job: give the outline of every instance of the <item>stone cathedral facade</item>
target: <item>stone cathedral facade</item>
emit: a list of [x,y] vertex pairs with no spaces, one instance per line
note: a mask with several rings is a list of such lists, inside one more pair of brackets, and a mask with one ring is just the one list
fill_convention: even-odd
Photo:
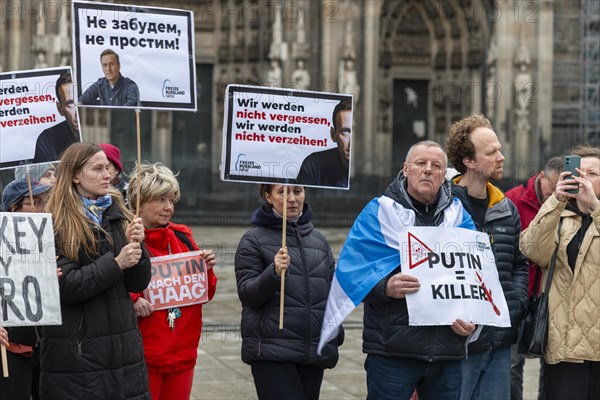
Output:
[[[504,148],[508,177],[521,180],[541,169],[546,159],[579,142],[599,142],[598,113],[593,111],[598,102],[598,45],[586,43],[585,37],[600,37],[597,2],[579,0],[223,0],[135,1],[125,3],[194,10],[198,97],[198,113],[160,111],[142,112],[143,158],[162,161],[178,169],[201,164],[205,175],[217,174],[221,151],[224,91],[227,84],[272,85],[322,91],[350,93],[355,95],[352,176],[392,178],[397,172],[410,145],[425,138],[444,143],[448,125],[472,112],[483,113],[490,118]],[[0,33],[0,68],[5,71],[71,64],[70,2],[38,1],[2,2]],[[80,108],[80,123],[85,140],[116,143],[132,161],[135,153],[135,122],[132,113]],[[592,127],[581,128],[584,112]],[[584,58],[589,70],[581,66]]]

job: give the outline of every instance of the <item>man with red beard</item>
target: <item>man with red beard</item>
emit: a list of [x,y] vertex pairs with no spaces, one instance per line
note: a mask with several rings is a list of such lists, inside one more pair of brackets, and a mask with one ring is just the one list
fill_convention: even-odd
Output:
[[460,199],[464,207],[473,218],[477,229],[488,234],[503,291],[508,305],[511,322],[511,328],[499,328],[488,326],[476,330],[468,347],[468,358],[462,361],[462,378],[461,399],[510,399],[510,381],[511,347],[517,340],[518,326],[526,314],[528,279],[528,262],[519,249],[519,238],[521,227],[519,214],[515,206],[492,181],[502,179],[504,158],[500,150],[501,146],[489,120],[482,115],[471,115],[451,125],[446,145],[449,161],[461,175],[453,179],[452,194]]

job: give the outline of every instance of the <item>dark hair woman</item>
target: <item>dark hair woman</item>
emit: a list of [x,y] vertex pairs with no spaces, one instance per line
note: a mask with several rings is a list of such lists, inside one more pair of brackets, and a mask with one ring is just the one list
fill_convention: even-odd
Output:
[[[335,262],[330,246],[324,236],[313,227],[311,209],[305,201],[305,189],[301,186],[261,185],[261,196],[264,202],[252,215],[253,227],[241,238],[235,257],[235,270],[239,297],[243,306],[241,326],[242,338],[242,361],[250,364],[259,400],[284,399],[313,400],[318,398],[325,368],[334,368],[338,359],[338,347],[342,340],[342,335],[327,344],[319,356],[316,352],[329,291],[334,272]],[[280,306],[280,280],[284,269],[286,282],[285,295],[284,328],[280,330],[278,326]],[[287,234],[286,245],[282,247],[282,237],[284,190],[288,190],[287,201]]]

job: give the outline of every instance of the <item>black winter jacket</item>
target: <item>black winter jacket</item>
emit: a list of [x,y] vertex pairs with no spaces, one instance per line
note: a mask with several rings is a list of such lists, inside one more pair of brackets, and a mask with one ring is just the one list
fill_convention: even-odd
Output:
[[[449,326],[408,326],[409,319],[406,299],[397,299],[387,296],[386,287],[388,279],[402,270],[398,267],[372,289],[364,300],[363,329],[363,352],[370,354],[374,354],[392,357],[403,357],[429,361],[454,360],[464,358],[465,354],[465,337],[455,334]],[[422,215],[414,208],[413,204],[406,191],[406,179],[401,171],[397,178],[389,185],[384,194],[408,209],[412,209],[415,213],[415,226],[427,226]],[[441,224],[443,220],[443,211],[452,204],[452,200],[449,181],[444,183],[441,188],[435,213],[433,227]]]
[[62,326],[46,326],[42,328],[40,393],[43,400],[85,400],[150,399],[147,371],[145,363],[141,336],[129,292],[141,292],[146,288],[151,278],[150,261],[145,250],[139,264],[123,271],[119,267],[115,258],[127,242],[122,223],[123,217],[114,203],[105,211],[102,227],[113,238],[113,247],[100,230],[96,229],[99,242],[99,256],[89,256],[81,249],[78,261],[69,260],[59,254],[58,264],[63,274],[59,281],[62,318]]
[[[492,184],[488,183],[488,190],[489,205],[486,212],[483,226],[474,219],[477,230],[488,233],[500,280],[509,311],[511,323],[511,328],[498,328],[490,326],[484,326],[477,341],[469,344],[469,352],[477,353],[498,348],[516,343],[520,321],[526,317],[528,298],[528,259],[521,254],[519,247],[519,239],[521,231],[520,217],[517,209],[510,199],[506,198],[501,190]],[[461,200],[464,208],[473,216],[473,208],[469,200],[467,188],[453,183],[452,188],[453,195]],[[460,177],[455,177],[452,182],[459,183]]]
[[338,359],[338,347],[341,343],[341,337],[326,344],[320,357],[316,352],[331,281],[334,273],[335,261],[330,247],[324,236],[314,228],[311,222],[312,212],[305,202],[303,213],[296,224],[288,221],[286,239],[290,263],[286,273],[285,294],[284,329],[279,330],[280,290],[280,279],[275,273],[274,258],[281,247],[282,231],[282,219],[275,216],[269,206],[263,205],[252,214],[253,227],[241,238],[235,257],[235,270],[239,297],[243,306],[241,323],[242,343],[242,360],[249,364],[255,361],[270,361],[317,365],[326,368],[334,368]]

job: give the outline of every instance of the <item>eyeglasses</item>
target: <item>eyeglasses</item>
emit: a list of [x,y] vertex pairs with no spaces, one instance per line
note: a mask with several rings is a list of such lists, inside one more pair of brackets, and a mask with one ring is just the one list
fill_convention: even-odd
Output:
[[556,189],[557,181],[555,181],[551,180],[548,176],[544,176],[544,179],[546,179],[549,185],[550,189],[554,192]]

